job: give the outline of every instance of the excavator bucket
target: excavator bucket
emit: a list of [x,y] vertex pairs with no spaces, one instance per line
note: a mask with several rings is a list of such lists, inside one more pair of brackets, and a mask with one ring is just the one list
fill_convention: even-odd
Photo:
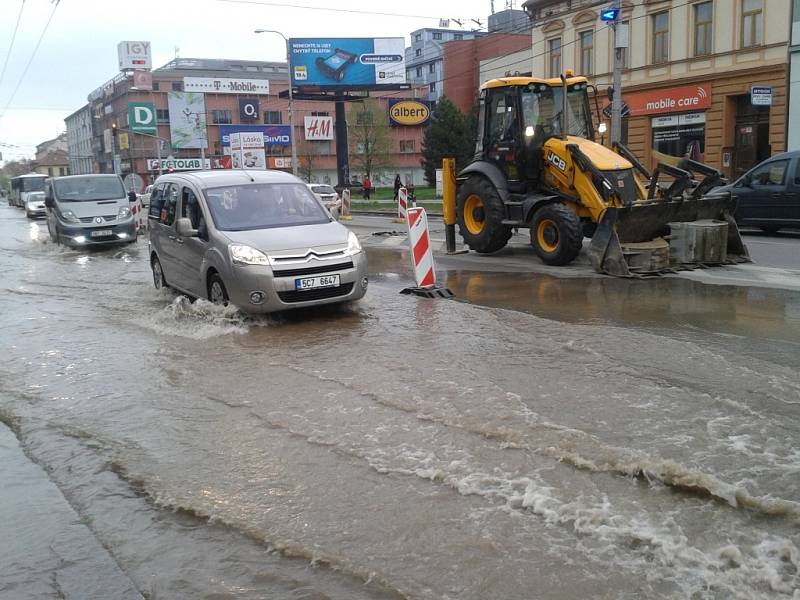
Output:
[[712,192],[701,197],[682,192],[678,197],[642,200],[621,208],[610,207],[604,212],[587,251],[595,271],[617,276],[632,277],[663,272],[673,269],[716,264],[750,261],[732,214],[736,205],[729,192],[719,193]]

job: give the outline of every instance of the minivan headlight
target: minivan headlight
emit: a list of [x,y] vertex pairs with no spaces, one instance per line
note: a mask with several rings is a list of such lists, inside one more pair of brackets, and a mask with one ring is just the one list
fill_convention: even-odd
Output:
[[348,237],[348,252],[351,254],[356,254],[362,251],[362,247],[358,238],[354,232],[350,231]]
[[76,223],[80,222],[79,218],[70,210],[65,210],[61,212],[61,214],[62,218],[66,221],[70,222],[74,222]]
[[238,245],[234,244],[229,246],[232,260],[235,264],[248,265],[267,265],[269,264],[267,256],[263,253],[249,246],[243,245]]
[[129,207],[121,207],[119,210],[117,218],[122,219],[130,217],[131,213],[131,211]]

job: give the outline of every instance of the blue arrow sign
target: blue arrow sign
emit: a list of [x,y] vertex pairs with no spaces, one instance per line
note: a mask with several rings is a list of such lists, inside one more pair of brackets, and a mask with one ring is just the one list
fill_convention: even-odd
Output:
[[601,21],[606,22],[612,22],[617,20],[620,12],[618,8],[609,8],[601,10],[600,17]]

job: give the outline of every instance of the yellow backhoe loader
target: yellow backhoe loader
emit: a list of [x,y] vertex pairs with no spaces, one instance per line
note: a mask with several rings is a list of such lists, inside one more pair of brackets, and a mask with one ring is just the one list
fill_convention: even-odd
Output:
[[534,250],[546,265],[567,265],[580,253],[584,236],[593,238],[586,251],[596,271],[619,276],[636,276],[685,267],[750,260],[731,214],[736,206],[729,193],[715,193],[711,190],[726,183],[720,172],[699,162],[684,160],[680,168],[660,163],[651,174],[623,145],[615,145],[613,151],[595,141],[587,78],[568,74],[558,79],[511,77],[492,80],[482,86],[480,94],[479,129],[474,160],[457,175],[456,217],[464,241],[472,250],[483,253],[497,252],[507,244],[514,228],[529,227]]

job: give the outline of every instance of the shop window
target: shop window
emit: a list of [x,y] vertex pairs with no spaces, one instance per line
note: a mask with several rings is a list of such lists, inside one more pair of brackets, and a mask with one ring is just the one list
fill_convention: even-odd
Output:
[[754,47],[761,45],[762,35],[763,0],[742,0],[742,48]]
[[713,54],[713,1],[708,1],[694,5],[695,33],[695,56],[703,56]]
[[212,110],[212,123],[217,124],[232,124],[232,112],[229,110]]
[[562,45],[561,38],[555,38],[548,41],[549,71],[549,77],[558,77],[561,73],[561,65]]
[[400,140],[400,154],[410,154],[415,153],[415,140]]
[[663,11],[652,16],[653,26],[653,55],[652,64],[658,64],[669,62],[669,11]]
[[760,166],[751,172],[750,179],[750,184],[756,186],[783,185],[785,180],[785,175],[789,164],[789,160],[777,160]]
[[157,123],[169,123],[169,109],[157,109]]
[[264,113],[264,124],[282,124],[282,115],[281,111],[266,110]]
[[593,37],[594,31],[588,31],[580,32],[579,36],[580,46],[580,75],[591,75],[593,72],[593,53],[594,49],[593,44]]
[[654,117],[651,121],[652,133],[652,148],[654,152],[679,159],[686,157],[699,162],[704,162],[705,143],[705,112]]

